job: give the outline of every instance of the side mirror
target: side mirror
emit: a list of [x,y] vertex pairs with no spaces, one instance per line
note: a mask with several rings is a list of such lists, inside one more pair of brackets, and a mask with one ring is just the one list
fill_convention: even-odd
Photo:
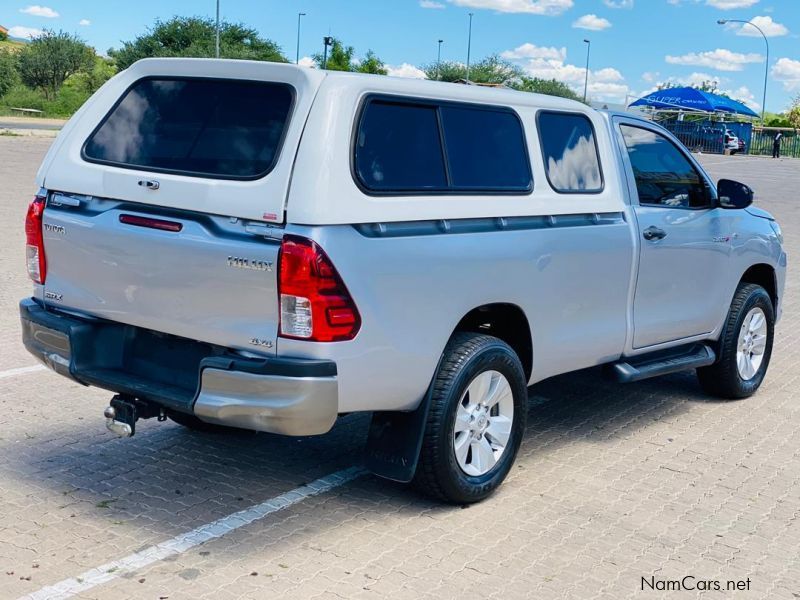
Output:
[[750,206],[753,202],[754,193],[750,187],[742,183],[726,179],[720,179],[717,185],[717,189],[719,204],[722,208],[731,209],[742,209]]

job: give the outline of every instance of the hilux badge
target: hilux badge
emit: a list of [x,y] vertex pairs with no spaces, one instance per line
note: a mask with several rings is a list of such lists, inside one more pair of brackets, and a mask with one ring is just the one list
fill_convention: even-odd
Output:
[[228,256],[227,261],[229,267],[243,269],[272,272],[273,263],[269,261],[245,258],[233,256]]

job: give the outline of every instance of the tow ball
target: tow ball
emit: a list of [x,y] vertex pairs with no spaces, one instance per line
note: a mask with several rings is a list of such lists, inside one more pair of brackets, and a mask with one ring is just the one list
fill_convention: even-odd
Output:
[[104,411],[107,429],[118,436],[123,437],[132,437],[135,433],[136,421],[141,418],[146,419],[157,417],[158,421],[165,421],[167,417],[163,408],[146,401],[122,394],[118,394],[111,399],[110,404]]

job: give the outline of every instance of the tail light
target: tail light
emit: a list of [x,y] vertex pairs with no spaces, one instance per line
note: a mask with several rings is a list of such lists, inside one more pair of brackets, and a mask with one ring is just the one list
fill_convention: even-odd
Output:
[[293,235],[286,235],[283,239],[279,257],[279,275],[280,333],[282,337],[322,342],[342,341],[353,339],[359,331],[361,321],[358,309],[334,266],[321,247],[311,240]]
[[42,195],[37,195],[30,204],[27,212],[25,225],[26,235],[26,254],[27,270],[30,278],[36,283],[44,284],[46,277],[46,262],[43,238],[43,218],[46,196]]

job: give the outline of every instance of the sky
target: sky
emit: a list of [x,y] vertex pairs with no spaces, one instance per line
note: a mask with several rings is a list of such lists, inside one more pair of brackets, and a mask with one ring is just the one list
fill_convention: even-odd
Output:
[[[496,53],[524,68],[532,76],[563,80],[581,94],[583,90],[587,47],[584,39],[590,40],[589,96],[593,100],[612,103],[630,102],[667,81],[684,84],[714,81],[719,89],[761,111],[767,46],[755,27],[716,23],[720,19],[739,19],[756,24],[768,37],[770,50],[766,108],[773,112],[784,111],[800,93],[800,0],[221,0],[221,16],[228,21],[244,22],[279,44],[288,58],[295,60],[298,13],[302,12],[300,47],[301,64],[322,48],[322,37],[331,34],[354,46],[361,57],[371,48],[389,67],[390,75],[421,76],[418,66],[436,61],[438,40],[443,39],[442,60],[467,61],[469,13],[473,13],[471,60]],[[143,33],[156,20],[178,16],[214,16],[216,0],[137,0],[133,2],[105,0],[43,0],[43,4],[4,0],[0,1],[0,22],[14,35],[26,37],[46,28],[76,33],[101,53]]]

